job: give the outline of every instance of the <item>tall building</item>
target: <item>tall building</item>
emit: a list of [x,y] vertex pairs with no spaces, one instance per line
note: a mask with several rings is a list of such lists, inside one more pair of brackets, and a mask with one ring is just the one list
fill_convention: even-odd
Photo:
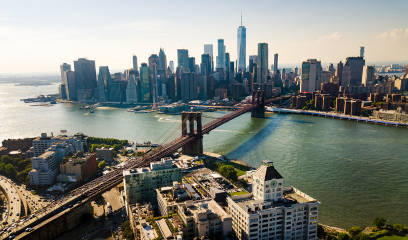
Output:
[[364,45],[363,47],[362,45],[360,48],[360,57],[364,59],[365,49]]
[[246,70],[246,29],[244,25],[243,27],[242,20],[242,14],[241,17],[241,24],[238,28],[237,35],[237,71],[240,71],[245,72]]
[[166,55],[164,51],[164,49],[160,48],[159,57],[159,61],[158,70],[167,71],[167,59]]
[[64,90],[63,95],[66,97],[62,99],[72,100],[76,100],[76,96],[75,79],[75,74],[72,70],[71,72],[71,65],[67,64],[68,63],[64,63],[60,66],[61,76],[61,84],[64,86],[63,89]]
[[132,66],[134,70],[138,71],[138,67],[137,56],[135,55],[133,55],[132,60],[133,65]]
[[258,43],[257,71],[257,83],[260,84],[266,83],[268,75],[268,44],[266,43]]
[[302,71],[300,83],[300,92],[312,92],[320,89],[321,79],[321,75],[322,71],[321,62],[316,60],[317,59],[307,59],[309,60],[303,62],[302,65]]
[[211,71],[209,72],[213,72],[214,70],[214,66],[213,51],[213,45],[211,44],[204,44],[204,54],[208,54],[210,57],[210,61],[211,65],[210,67]]
[[177,50],[178,64],[178,68],[182,68],[184,73],[185,72],[188,71],[189,67],[189,61],[188,50],[186,49],[179,49]]
[[208,54],[202,54],[201,57],[201,74],[204,75],[209,76],[209,75],[211,72],[211,56]]
[[342,79],[343,67],[343,63],[340,61],[337,65],[336,71],[335,74],[336,78],[337,76],[338,82],[340,85],[343,81]]
[[101,102],[110,101],[109,97],[111,88],[110,88],[112,81],[110,72],[108,66],[101,66],[99,67],[98,82],[98,93],[99,101]]
[[142,63],[140,69],[140,91],[141,95],[140,98],[141,102],[145,103],[149,103],[153,100],[151,99],[150,84],[150,72],[149,68],[146,63]]
[[361,57],[349,57],[347,58],[343,68],[342,80],[341,85],[344,86],[361,86],[362,80],[362,75],[363,67],[365,64],[365,60]]
[[95,61],[91,60],[88,60],[84,58],[80,58],[76,61],[74,61],[75,76],[77,95],[77,97],[79,101],[84,100],[88,100],[94,97],[94,93],[97,87],[96,73],[95,66]]
[[188,61],[189,59],[189,71],[191,72],[195,72],[195,58],[193,57],[189,57]]
[[139,102],[138,101],[138,97],[137,88],[138,85],[137,80],[137,74],[136,70],[133,69],[129,71],[129,78],[126,90],[126,102],[130,104]]
[[152,54],[149,58],[148,60],[149,64],[150,76],[150,89],[153,102],[157,102],[158,98],[158,87],[159,85],[157,75],[158,77],[158,72],[159,58],[156,54]]
[[219,69],[225,69],[225,50],[224,39],[218,39],[218,49],[217,64],[216,68]]
[[171,73],[174,73],[175,71],[174,65],[174,61],[170,60],[172,61],[169,61],[169,69]]
[[365,65],[363,68],[362,83],[363,86],[368,87],[370,88],[374,86],[375,78],[375,67],[373,66],[369,66]]
[[274,66],[273,70],[275,74],[277,73],[278,69],[278,53],[275,53],[274,56]]
[[243,196],[239,198],[227,197],[228,208],[232,218],[232,227],[236,238],[240,240],[265,239],[304,239],[313,240],[318,239],[317,234],[318,214],[319,202],[301,191],[293,187],[286,188],[283,184],[283,178],[270,161],[265,161],[255,172],[252,176],[252,195]]

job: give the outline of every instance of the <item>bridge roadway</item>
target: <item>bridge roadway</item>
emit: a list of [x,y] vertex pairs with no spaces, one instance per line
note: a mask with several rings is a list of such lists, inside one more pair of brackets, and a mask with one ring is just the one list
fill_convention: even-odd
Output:
[[[17,240],[20,238],[19,234],[24,235],[26,227],[35,229],[35,226],[47,220],[53,216],[73,207],[76,204],[82,202],[86,199],[89,200],[111,189],[121,183],[123,178],[123,170],[132,169],[140,167],[147,166],[150,162],[157,161],[175,152],[183,146],[188,143],[195,140],[196,136],[182,136],[174,140],[167,144],[161,146],[139,158],[128,160],[125,165],[91,181],[72,191],[67,195],[60,199],[54,201],[46,207],[34,213],[35,217],[27,221],[22,225],[16,227],[9,235],[15,235]],[[229,121],[259,106],[258,104],[248,104],[239,109],[214,120],[204,125],[202,129],[202,134],[207,134],[211,131]],[[266,100],[265,104],[271,103],[275,101],[280,101],[279,97]]]

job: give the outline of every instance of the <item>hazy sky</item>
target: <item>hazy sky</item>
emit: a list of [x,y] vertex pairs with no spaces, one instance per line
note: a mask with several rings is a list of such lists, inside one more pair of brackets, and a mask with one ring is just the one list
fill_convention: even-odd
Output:
[[247,29],[247,57],[257,53],[257,42],[267,42],[269,46],[269,61],[271,65],[273,53],[279,52],[279,64],[297,64],[308,58],[317,58],[325,62],[338,62],[348,56],[358,56],[360,44],[366,46],[366,59],[370,62],[408,62],[408,0],[344,0],[340,1],[320,0],[287,0],[283,1],[267,0],[263,1],[215,0],[198,1],[194,0],[142,0],[123,0],[119,1],[89,0],[18,0],[14,1],[0,0],[0,73],[49,72],[58,72],[61,62],[71,63],[80,56],[95,60],[97,66],[107,65],[114,70],[120,70],[131,67],[131,55],[136,54],[140,62],[146,62],[149,55],[158,52],[160,47],[164,48],[168,59],[176,61],[176,48],[188,48],[190,55],[199,58],[203,51],[203,43],[213,43],[216,56],[216,40],[224,37],[227,51],[231,53],[231,59],[236,60],[236,42],[237,28],[240,23],[240,12],[243,11],[243,22]]

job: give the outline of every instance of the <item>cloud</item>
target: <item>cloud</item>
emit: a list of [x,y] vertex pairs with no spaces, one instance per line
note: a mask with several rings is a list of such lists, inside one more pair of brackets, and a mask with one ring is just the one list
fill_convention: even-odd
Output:
[[338,32],[334,32],[328,35],[324,35],[319,37],[318,40],[319,41],[334,41],[341,40],[343,36]]
[[408,28],[402,29],[404,28],[395,28],[389,31],[384,32],[377,36],[379,37],[377,38],[390,40],[395,40],[408,39]]

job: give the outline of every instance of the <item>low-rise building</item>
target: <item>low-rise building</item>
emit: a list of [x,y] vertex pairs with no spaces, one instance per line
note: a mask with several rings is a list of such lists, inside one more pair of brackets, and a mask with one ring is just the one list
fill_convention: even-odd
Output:
[[263,165],[257,169],[253,176],[252,196],[239,196],[227,198],[229,212],[232,217],[232,227],[236,238],[240,240],[261,239],[317,239],[318,209],[320,203],[316,200],[294,188],[284,190],[283,185],[283,177],[279,174],[270,161],[264,161]]
[[96,174],[97,170],[96,154],[88,154],[78,153],[71,157],[67,158],[64,162],[60,164],[60,175],[58,175],[58,180],[63,182],[67,181],[71,182],[75,178],[75,182],[79,182],[87,180]]
[[206,239],[223,238],[230,234],[232,230],[232,219],[230,215],[224,211],[224,210],[218,203],[213,200],[191,201],[192,200],[181,203],[178,204],[178,214],[182,220],[184,224],[183,234],[183,238],[188,239],[193,239],[194,237],[198,237],[198,239]]
[[96,151],[96,157],[100,160],[102,160],[106,162],[112,162],[113,160],[114,155],[113,148],[107,148],[103,147],[101,148],[96,148],[95,153]]
[[190,198],[184,186],[178,182],[174,182],[172,187],[164,187],[156,189],[157,199],[159,209],[160,213],[162,216],[166,216],[172,214],[177,213],[177,203],[190,199]]
[[57,175],[58,171],[58,162],[56,157],[56,153],[52,151],[48,151],[44,153],[37,157],[33,157],[31,161],[32,161],[32,167],[33,169],[29,172],[30,184],[35,185],[49,185],[54,183],[56,175]]
[[140,168],[133,170],[125,170],[123,173],[124,188],[126,200],[127,204],[134,204],[138,202],[156,202],[156,189],[162,187],[167,186],[171,186],[174,181],[181,181],[181,174],[180,169],[173,165],[171,158],[164,158],[159,161],[150,163],[150,167],[144,168]]

